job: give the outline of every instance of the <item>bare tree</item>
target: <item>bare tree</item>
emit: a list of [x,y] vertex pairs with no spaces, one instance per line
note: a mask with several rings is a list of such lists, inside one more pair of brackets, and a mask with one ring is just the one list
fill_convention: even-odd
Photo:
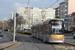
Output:
[[13,31],[14,20],[13,19],[9,19],[8,21],[8,25],[11,30]]
[[16,19],[16,24],[18,25],[25,24],[25,20],[24,20],[23,16],[17,16]]
[[[26,20],[24,20],[23,16],[18,16],[16,17],[16,26],[17,26],[17,30],[16,31],[18,31],[21,28],[21,24],[25,24]],[[19,24],[19,27],[18,27]],[[19,28],[19,29],[18,29]]]
[[4,26],[4,28],[8,27],[7,21],[3,20],[4,21],[0,21],[0,28],[1,30]]
[[[16,19],[16,28],[18,24],[21,28],[21,24],[25,24],[25,20],[24,20],[23,16],[17,16]],[[8,22],[9,27],[12,31],[13,30],[14,20],[13,19],[9,19]]]

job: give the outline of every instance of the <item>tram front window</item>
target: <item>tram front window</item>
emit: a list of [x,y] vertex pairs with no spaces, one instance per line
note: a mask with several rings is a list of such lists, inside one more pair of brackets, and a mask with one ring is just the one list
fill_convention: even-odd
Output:
[[60,28],[53,28],[52,30],[52,34],[63,34],[63,30]]

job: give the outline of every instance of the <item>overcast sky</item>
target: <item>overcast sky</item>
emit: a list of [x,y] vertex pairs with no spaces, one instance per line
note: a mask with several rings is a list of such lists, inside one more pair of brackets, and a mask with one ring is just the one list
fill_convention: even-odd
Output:
[[[26,7],[27,5],[28,0],[0,0],[0,20],[9,20],[7,19],[11,18],[11,12],[17,12],[17,8],[19,8],[21,6]],[[48,7],[56,1],[57,0],[30,0],[29,5],[31,7]],[[55,5],[50,8],[54,8],[60,5],[59,4],[59,3],[65,1],[63,0],[59,0]]]

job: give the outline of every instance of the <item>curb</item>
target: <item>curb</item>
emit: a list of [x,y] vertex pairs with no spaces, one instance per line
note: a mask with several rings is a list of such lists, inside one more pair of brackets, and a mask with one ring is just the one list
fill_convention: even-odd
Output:
[[75,44],[68,42],[63,42],[74,46],[75,46]]
[[[10,47],[18,42],[17,41],[14,42],[12,41],[13,42],[3,43],[3,44],[0,44],[0,50],[3,49]],[[12,43],[12,44],[9,44],[9,43]],[[9,44],[8,46],[7,44]],[[7,46],[6,46],[7,45]]]

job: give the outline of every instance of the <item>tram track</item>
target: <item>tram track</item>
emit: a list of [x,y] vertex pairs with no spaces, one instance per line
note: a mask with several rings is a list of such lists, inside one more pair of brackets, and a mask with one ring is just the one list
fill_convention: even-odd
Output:
[[[26,49],[25,49],[26,47],[25,48],[25,43],[23,42],[25,42],[23,38],[19,38],[20,41],[21,39],[22,43],[20,46],[23,45],[24,50],[31,50],[31,48],[37,47],[36,48],[38,49],[36,50],[41,50],[40,46],[32,39],[34,39],[36,38],[30,38],[26,36],[28,36],[27,34],[24,38],[25,38],[31,42],[31,47],[30,47]],[[52,47],[54,48],[53,45]],[[43,44],[45,44],[44,42]],[[37,40],[38,39],[36,39],[36,40]]]
[[[34,41],[27,37],[24,38],[26,38],[32,42],[32,48],[34,46],[38,48],[38,50],[41,50],[39,46],[37,44],[36,45]],[[52,45],[51,45],[54,49],[55,50],[57,49]],[[26,49],[29,50],[31,49]],[[23,40],[22,38],[21,40]],[[24,42],[23,41],[23,43],[24,43]]]
[[[20,40],[18,41],[21,41],[23,43],[15,48],[19,48],[20,46],[24,46],[22,47],[23,49],[24,50],[31,50],[32,47],[37,47],[38,49],[39,50],[40,50],[40,47],[36,45],[33,41],[34,40],[29,39],[31,38],[25,37],[23,38],[25,38],[29,41],[31,42],[31,46],[27,48],[26,49],[25,41],[22,37],[18,39]],[[20,36],[19,35],[19,37],[20,37]],[[14,50],[14,49],[13,48],[13,50]]]
[[60,43],[58,44],[52,44],[52,45],[55,49],[56,50],[75,50],[75,45],[70,44],[66,43]]
[[[75,50],[75,45],[69,43],[63,42],[65,43],[54,44],[50,44],[55,50],[59,50],[57,49],[62,50]],[[55,45],[56,45],[56,46],[55,47]]]
[[[67,43],[63,42],[65,43],[54,44],[50,44],[54,49],[55,50],[75,50],[75,45],[74,45]],[[35,45],[38,47],[36,44]],[[31,39],[30,38],[30,40],[31,40]],[[33,41],[33,43],[34,43],[34,42]],[[40,49],[39,48],[39,50],[40,50]]]
[[35,44],[36,43],[32,41],[34,40],[30,40],[32,39],[25,37],[28,39],[32,42],[32,47],[35,46],[39,49],[37,50],[40,50],[40,47]]
[[[50,45],[55,49],[53,50],[75,50],[74,46],[70,44],[64,43],[55,44],[51,44],[49,42],[49,46]],[[31,38],[27,37],[27,35],[24,37],[29,40],[31,43],[32,44],[31,47],[25,50],[32,50],[30,48],[32,48],[34,46],[38,48],[38,50],[42,50],[40,48]],[[25,49],[25,46],[24,39],[22,38],[19,39],[21,40],[23,44],[23,48]],[[70,46],[72,49],[69,48]],[[73,47],[71,47],[71,46],[72,46]]]

